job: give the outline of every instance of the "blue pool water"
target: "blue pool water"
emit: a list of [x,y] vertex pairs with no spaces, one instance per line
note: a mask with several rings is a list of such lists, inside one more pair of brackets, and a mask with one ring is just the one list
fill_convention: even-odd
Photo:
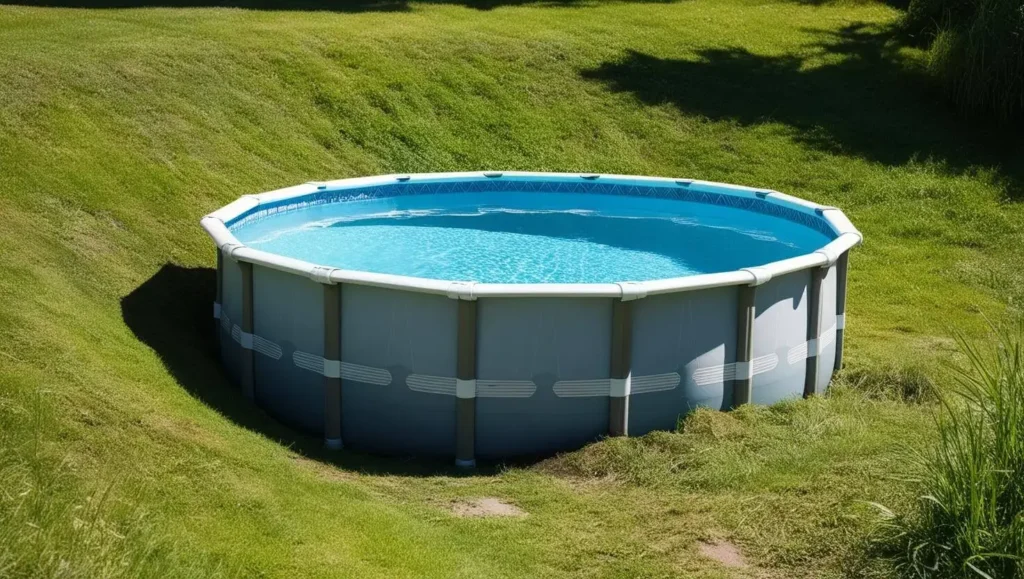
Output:
[[648,280],[729,271],[805,254],[828,244],[829,238],[817,231],[794,222],[749,211],[700,203],[638,197],[580,194],[502,193],[418,195],[336,203],[284,212],[231,228],[234,235],[243,243],[257,249],[318,264],[347,269],[430,278],[497,283],[589,283]]

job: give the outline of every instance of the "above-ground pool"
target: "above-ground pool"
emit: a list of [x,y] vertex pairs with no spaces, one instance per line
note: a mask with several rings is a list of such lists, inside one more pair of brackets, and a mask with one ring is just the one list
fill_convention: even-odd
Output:
[[764,404],[823,391],[841,363],[848,252],[862,237],[842,212],[773,191],[700,181],[620,176],[491,172],[384,176],[308,184],[242,198],[202,219],[218,247],[215,312],[224,366],[243,392],[276,418],[299,429],[323,435],[327,445],[387,454],[453,456],[460,465],[473,465],[476,459],[546,454],[576,448],[605,435],[633,435],[676,427],[678,419],[699,405],[725,410],[744,403]]

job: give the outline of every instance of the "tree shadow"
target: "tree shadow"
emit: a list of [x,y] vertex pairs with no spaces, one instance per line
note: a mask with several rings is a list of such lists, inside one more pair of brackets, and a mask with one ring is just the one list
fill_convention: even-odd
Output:
[[[741,48],[700,50],[698,60],[665,59],[631,50],[622,60],[606,63],[581,73],[584,78],[601,82],[612,91],[628,92],[649,105],[671,104],[684,113],[749,126],[771,123],[788,124],[796,141],[819,150],[861,158],[889,165],[931,160],[951,173],[964,173],[978,167],[992,168],[1003,181],[1012,200],[1024,197],[1024,148],[1019,137],[1019,127],[1001,126],[992,122],[960,119],[933,88],[925,72],[900,59],[894,30],[855,23],[835,32],[818,31],[825,40],[811,47],[810,55],[760,56]],[[823,58],[836,63],[807,67],[811,58]]]
[[498,463],[479,462],[478,467],[471,471],[455,468],[450,460],[373,456],[349,450],[329,451],[324,448],[322,438],[310,436],[292,429],[276,421],[243,396],[238,388],[229,381],[221,366],[212,311],[216,280],[215,270],[208,268],[189,268],[166,263],[156,274],[121,300],[122,317],[125,323],[138,339],[154,351],[180,386],[196,398],[240,426],[259,433],[293,450],[300,455],[346,470],[372,474],[411,476],[477,476],[498,474],[506,466],[531,464],[545,457],[532,457]]
[[[428,4],[453,5],[485,11],[507,6],[562,7],[583,7],[596,5],[596,0],[9,0],[0,0],[0,5],[10,5],[40,7],[103,9],[108,8],[235,8],[255,10],[286,11],[374,12],[401,12],[411,10],[411,4]],[[632,3],[654,3],[661,4],[672,3],[679,0],[619,0]]]
[[[865,0],[865,4],[877,1],[877,2],[898,10],[906,11],[910,4],[910,0]],[[848,0],[793,0],[795,3],[810,6],[825,6],[835,4],[839,4],[848,2]]]

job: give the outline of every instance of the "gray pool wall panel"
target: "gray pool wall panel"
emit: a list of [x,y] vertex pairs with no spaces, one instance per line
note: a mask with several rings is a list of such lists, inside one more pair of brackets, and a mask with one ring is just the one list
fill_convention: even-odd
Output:
[[487,298],[478,301],[477,387],[476,408],[476,456],[484,458],[532,454],[543,454],[579,447],[607,434],[609,415],[609,383],[612,303],[610,299],[552,298],[529,299],[507,298]]
[[346,447],[384,454],[410,454],[452,456],[455,449],[455,385],[457,330],[457,301],[446,297],[347,284],[342,289],[342,438]]
[[801,355],[801,347],[807,345],[808,301],[808,287],[811,280],[811,271],[803,270],[776,278],[756,288],[755,301],[756,315],[754,323],[754,373],[752,393],[752,403],[768,405],[784,399],[803,396],[806,373],[806,355]]
[[321,285],[311,280],[257,266],[254,269],[254,360],[256,372],[255,395],[257,404],[264,408],[273,408],[276,418],[291,426],[306,432],[322,434],[324,422],[324,375],[300,368],[295,363],[296,351],[317,356],[323,356],[323,291]]
[[679,419],[698,406],[728,410],[732,401],[732,379],[735,369],[736,326],[738,290],[733,286],[697,291],[653,296],[633,302],[631,393],[629,423],[629,435],[641,435],[654,430],[673,430]]

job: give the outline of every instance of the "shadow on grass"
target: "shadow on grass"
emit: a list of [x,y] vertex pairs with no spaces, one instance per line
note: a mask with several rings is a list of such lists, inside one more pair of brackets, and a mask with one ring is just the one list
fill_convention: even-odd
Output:
[[[212,307],[215,295],[215,270],[208,268],[188,268],[166,263],[154,276],[121,300],[122,318],[135,336],[155,352],[178,383],[192,395],[240,426],[259,433],[292,449],[303,456],[347,470],[375,474],[413,476],[450,475],[489,475],[499,473],[503,465],[481,463],[473,472],[455,468],[451,461],[370,456],[349,450],[331,451],[324,449],[322,439],[298,432],[276,421],[244,397],[236,386],[231,383],[222,369],[219,357]],[[506,464],[528,464],[537,460],[532,460]]]
[[[895,9],[905,11],[909,6],[911,0],[860,0],[859,4],[871,4],[878,3],[883,4]],[[849,3],[849,0],[793,0],[794,3],[811,6],[824,6],[845,3]]]
[[[210,8],[215,7],[260,10],[291,11],[372,12],[399,12],[411,10],[410,4],[426,4],[455,5],[484,11],[507,6],[562,7],[582,7],[596,4],[595,0],[70,0],[69,0],[0,0],[0,5],[76,8],[142,8],[146,7],[185,8]],[[679,0],[619,0],[623,2],[668,4]]]
[[[951,173],[960,174],[979,168],[992,168],[1005,185],[1011,199],[1024,200],[1024,147],[1017,128],[963,120],[941,99],[922,70],[908,66],[898,55],[894,31],[855,23],[835,32],[821,32],[825,39],[813,47],[810,55],[759,56],[741,48],[701,50],[698,60],[667,59],[631,50],[621,59],[582,72],[584,78],[601,82],[612,91],[629,92],[648,105],[671,104],[684,113],[749,126],[779,122],[791,127],[794,140],[819,150],[866,159],[888,165],[901,165],[915,160],[935,162]],[[807,66],[810,57],[825,58],[827,65]]]

